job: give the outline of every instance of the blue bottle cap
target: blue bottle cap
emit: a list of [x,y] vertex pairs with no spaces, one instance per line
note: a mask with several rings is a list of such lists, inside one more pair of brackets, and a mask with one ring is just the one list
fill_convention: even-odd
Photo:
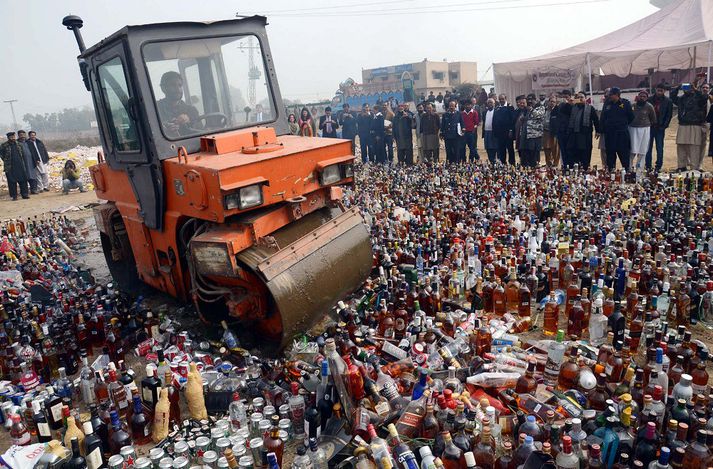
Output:
[[535,416],[531,415],[528,415],[526,419],[527,421],[531,423],[535,423],[536,419]]
[[664,466],[668,464],[670,457],[670,449],[667,447],[662,447],[660,451],[659,462],[660,465],[664,465]]
[[527,445],[532,445],[534,440],[532,436],[527,435],[525,438],[524,443]]
[[663,362],[663,350],[661,347],[657,347],[659,348],[656,348],[656,363],[658,364],[662,364]]

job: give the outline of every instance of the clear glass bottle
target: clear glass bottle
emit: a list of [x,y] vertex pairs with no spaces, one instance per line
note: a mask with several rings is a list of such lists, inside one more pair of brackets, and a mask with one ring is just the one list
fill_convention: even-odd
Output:
[[288,401],[291,418],[296,438],[305,438],[304,421],[304,416],[306,408],[304,398],[299,393],[299,384],[296,382],[292,382],[291,385],[292,397],[291,395]]
[[550,386],[555,386],[557,383],[562,362],[564,357],[565,349],[565,345],[562,343],[564,339],[564,330],[558,330],[557,333],[556,340],[549,345],[547,360],[545,365],[544,378],[545,383]]
[[556,464],[558,469],[580,469],[580,462],[578,457],[573,453],[572,442],[571,438],[566,435],[562,439],[562,451],[557,455],[556,460]]
[[596,347],[601,345],[606,342],[608,322],[606,317],[602,314],[602,300],[598,298],[594,300],[592,312],[589,319],[589,339],[591,344]]

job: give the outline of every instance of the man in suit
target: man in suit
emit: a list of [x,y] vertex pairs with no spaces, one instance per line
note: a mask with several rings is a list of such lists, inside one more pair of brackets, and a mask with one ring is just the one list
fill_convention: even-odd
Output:
[[49,191],[49,174],[48,170],[49,156],[45,146],[43,142],[36,138],[36,132],[31,130],[28,134],[28,146],[32,156],[36,168],[38,185],[37,190],[46,192]]
[[494,111],[492,122],[492,131],[498,145],[497,156],[502,164],[510,163],[511,165],[515,165],[515,156],[513,143],[514,141],[514,125],[516,116],[514,108],[508,104],[506,95],[501,93],[498,97],[498,104]]
[[362,162],[366,163],[370,161],[373,162],[375,158],[371,135],[371,127],[373,116],[370,111],[370,107],[366,102],[362,106],[362,110],[356,119],[357,123],[357,132],[359,136]]
[[377,104],[374,107],[375,114],[371,122],[371,141],[372,141],[375,154],[375,162],[382,164],[386,163],[386,148],[384,142],[385,137],[384,116],[381,111],[381,106]]
[[333,118],[332,113],[331,107],[325,107],[325,115],[321,116],[319,123],[319,128],[322,133],[322,137],[329,138],[337,138],[337,129],[339,128],[339,124],[337,120]]
[[269,120],[269,113],[264,111],[263,106],[260,104],[256,104],[255,112],[253,118],[253,122],[260,123],[258,122],[263,122],[267,120]]
[[448,104],[448,109],[443,115],[441,121],[441,138],[445,141],[446,159],[448,163],[457,163],[459,160],[459,142],[462,135],[463,122],[461,113],[456,110],[456,100],[451,100]]
[[356,152],[355,151],[355,141],[357,133],[357,123],[355,115],[351,112],[349,104],[344,103],[342,107],[342,112],[339,117],[338,123],[342,128],[342,138],[350,140],[352,145],[352,153]]

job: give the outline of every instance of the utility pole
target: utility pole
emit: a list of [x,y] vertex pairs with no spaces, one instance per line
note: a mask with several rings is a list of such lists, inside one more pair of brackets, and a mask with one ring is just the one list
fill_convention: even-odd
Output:
[[14,129],[17,129],[18,125],[18,123],[15,114],[13,103],[17,102],[17,99],[13,99],[9,100],[2,101],[6,104],[7,102],[10,106],[13,119],[13,125]]

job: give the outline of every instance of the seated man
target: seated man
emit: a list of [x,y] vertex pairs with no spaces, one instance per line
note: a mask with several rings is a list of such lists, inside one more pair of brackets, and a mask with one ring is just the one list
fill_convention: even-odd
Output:
[[69,193],[70,189],[78,188],[81,193],[85,192],[85,190],[78,171],[75,164],[72,160],[67,160],[65,164],[61,174],[62,180],[63,194],[66,195]]
[[177,137],[196,133],[196,129],[200,129],[199,112],[194,106],[190,105],[183,101],[183,84],[181,75],[174,71],[170,71],[163,74],[161,79],[160,86],[165,97],[157,102],[159,117],[168,137]]

